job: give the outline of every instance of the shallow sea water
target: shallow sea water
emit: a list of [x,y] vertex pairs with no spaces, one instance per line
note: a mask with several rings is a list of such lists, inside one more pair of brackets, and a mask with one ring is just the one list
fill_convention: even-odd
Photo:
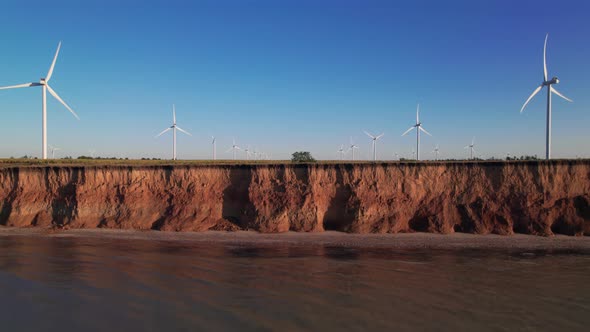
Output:
[[262,248],[251,244],[193,243],[171,241],[72,237],[0,236],[0,320],[3,331],[194,331],[198,330],[259,331],[337,330],[342,331],[391,330],[536,331],[584,331],[590,324],[590,256],[589,252],[569,251],[436,250],[376,248],[353,248],[319,245],[276,245]]

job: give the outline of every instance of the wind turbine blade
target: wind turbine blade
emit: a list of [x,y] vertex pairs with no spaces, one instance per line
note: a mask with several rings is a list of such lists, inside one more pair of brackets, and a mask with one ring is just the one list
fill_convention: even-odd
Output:
[[555,93],[557,95],[562,98],[566,100],[566,101],[573,102],[572,100],[566,97],[556,90],[554,87],[550,86],[551,92]]
[[471,144],[473,147],[475,140],[475,135],[472,139],[472,144]]
[[411,131],[411,130],[415,128],[415,126],[410,127],[406,132],[405,132],[400,136],[404,136]]
[[227,153],[232,151],[234,147],[232,147],[226,151],[225,152]]
[[50,86],[46,84],[47,89],[54,98],[55,98],[69,110],[79,121],[79,118],[77,114],[62,100],[59,96]]
[[420,123],[419,120],[419,104],[417,104],[417,108],[416,119],[416,123]]
[[368,131],[364,131],[364,133],[370,137],[370,138],[375,139],[375,137],[367,132]]
[[537,87],[529,97],[523,105],[520,111],[522,113],[525,108],[533,97],[542,89],[543,85],[541,85]]
[[548,34],[546,34],[545,42],[544,43],[543,56],[544,74],[544,81],[547,81],[548,75],[547,71],[546,56],[546,49],[548,37]]
[[54,58],[47,75],[45,79],[47,83],[49,81],[52,75],[60,49],[61,45],[61,40],[58,44],[58,47],[55,54]]
[[383,133],[379,135],[374,139],[379,139],[384,136],[384,133]]
[[176,129],[177,129],[182,132],[190,136],[191,136],[193,135],[188,132],[184,130],[177,126],[176,125]]
[[8,89],[19,88],[29,87],[33,86],[37,86],[40,84],[34,83],[27,83],[25,84],[21,84],[17,85],[9,86],[0,87],[0,90]]
[[419,130],[420,130],[427,134],[427,135],[432,136],[430,133],[420,126],[419,128],[418,126]]
[[166,132],[172,129],[172,127],[171,129],[170,127],[166,129],[154,137],[156,138],[160,136]]
[[175,104],[173,104],[173,124],[176,124],[176,120],[175,109]]

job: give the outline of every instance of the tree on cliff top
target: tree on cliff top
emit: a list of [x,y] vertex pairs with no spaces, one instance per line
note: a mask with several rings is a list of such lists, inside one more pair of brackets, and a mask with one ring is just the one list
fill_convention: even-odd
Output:
[[304,151],[293,152],[291,161],[294,162],[314,162],[316,161],[312,156],[310,152]]

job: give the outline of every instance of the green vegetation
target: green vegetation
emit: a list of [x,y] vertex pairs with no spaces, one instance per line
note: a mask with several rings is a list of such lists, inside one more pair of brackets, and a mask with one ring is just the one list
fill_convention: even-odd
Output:
[[297,151],[299,152],[294,152],[292,155],[291,161],[296,163],[309,162],[316,162],[316,161],[312,156],[310,152],[304,151]]
[[527,155],[525,156],[515,157],[517,156],[511,157],[509,156],[505,159],[509,161],[524,160],[538,160],[540,159],[536,156],[538,155],[531,156]]

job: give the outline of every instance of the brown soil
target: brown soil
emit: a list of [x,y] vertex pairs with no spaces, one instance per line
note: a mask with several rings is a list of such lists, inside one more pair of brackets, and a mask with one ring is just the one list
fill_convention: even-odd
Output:
[[506,235],[518,233],[548,236],[553,234],[590,235],[590,162],[561,160],[548,162],[444,163],[322,164],[209,165],[123,166],[50,166],[0,167],[0,225],[20,227],[70,228],[99,228],[178,231],[235,230],[254,230],[267,233],[292,231],[315,232],[330,230],[354,233],[406,233],[411,232],[497,234]]

